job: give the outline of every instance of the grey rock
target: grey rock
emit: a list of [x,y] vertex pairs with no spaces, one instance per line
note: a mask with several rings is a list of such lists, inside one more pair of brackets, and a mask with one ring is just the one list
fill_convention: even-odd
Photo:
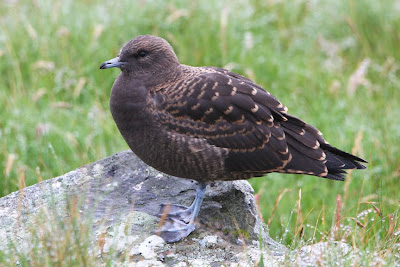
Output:
[[216,247],[216,246],[221,240],[218,236],[214,235],[210,236],[206,236],[201,240],[200,241],[200,245],[203,247],[211,248]]
[[[102,255],[117,252],[117,255],[129,255],[115,260],[119,263],[135,266],[161,265],[176,266],[219,266],[223,263],[232,266],[244,266],[258,263],[262,253],[265,266],[278,265],[278,260],[286,255],[286,248],[270,238],[264,225],[258,216],[253,195],[253,190],[247,181],[215,182],[208,186],[205,199],[198,220],[198,227],[194,232],[182,241],[172,244],[166,244],[157,234],[161,204],[169,203],[190,205],[195,195],[196,182],[166,175],[155,170],[144,163],[128,150],[80,168],[63,175],[20,190],[0,199],[0,235],[4,241],[0,242],[0,250],[7,251],[12,250],[23,254],[47,245],[41,242],[46,236],[46,231],[51,232],[55,222],[62,222],[78,219],[78,225],[86,225],[91,246],[90,251],[101,261]],[[61,242],[65,239],[62,233],[54,236]],[[263,243],[263,251],[259,247],[260,237]]]
[[144,240],[139,246],[138,248],[138,252],[146,259],[151,259],[156,257],[157,255],[155,251],[158,248],[164,247],[162,246],[165,245],[165,241],[160,237],[156,235],[152,235]]

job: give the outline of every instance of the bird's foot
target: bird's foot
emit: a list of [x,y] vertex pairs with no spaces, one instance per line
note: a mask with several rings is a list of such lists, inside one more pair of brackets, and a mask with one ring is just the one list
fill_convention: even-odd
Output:
[[192,206],[188,207],[183,205],[173,204],[162,204],[161,207],[161,212],[159,213],[159,217],[165,216],[165,213],[169,213],[166,216],[167,221],[168,219],[175,220],[183,222],[187,224],[191,220],[193,212],[193,208]]
[[166,205],[162,205],[161,209],[160,218],[161,229],[159,231],[160,235],[165,241],[169,243],[178,241],[187,236],[195,230],[195,220],[199,213],[201,205],[202,204],[206,188],[206,183],[199,183],[199,186],[196,191],[196,196],[191,206],[187,207],[180,205],[170,204]]
[[169,218],[169,219],[165,221],[164,225],[161,228],[159,232],[160,236],[168,243],[176,242],[181,240],[181,239],[186,237],[192,232],[195,230],[195,226],[194,222],[185,223],[179,220],[177,220]]

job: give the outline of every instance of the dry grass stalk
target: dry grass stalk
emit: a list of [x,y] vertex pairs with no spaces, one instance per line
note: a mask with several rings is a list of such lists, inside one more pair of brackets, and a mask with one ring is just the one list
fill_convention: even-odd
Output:
[[160,236],[161,234],[161,228],[164,224],[167,217],[169,213],[171,205],[170,204],[166,204],[168,205],[165,205],[162,215],[160,218],[158,226],[157,235]]
[[269,227],[274,217],[276,211],[279,204],[279,203],[283,197],[286,193],[291,191],[290,189],[286,188],[284,190],[279,193],[275,201],[274,207],[273,208],[271,212],[271,214],[268,220],[267,224]]

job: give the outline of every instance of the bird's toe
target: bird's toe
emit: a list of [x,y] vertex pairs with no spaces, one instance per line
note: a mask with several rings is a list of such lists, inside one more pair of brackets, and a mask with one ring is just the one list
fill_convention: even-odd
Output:
[[186,237],[195,230],[195,226],[194,223],[184,224],[186,223],[176,221],[172,224],[164,224],[159,232],[161,237],[168,243],[170,243],[177,242]]

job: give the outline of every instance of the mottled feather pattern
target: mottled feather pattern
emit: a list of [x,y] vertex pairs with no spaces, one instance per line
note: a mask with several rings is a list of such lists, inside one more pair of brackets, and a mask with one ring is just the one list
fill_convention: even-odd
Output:
[[[328,174],[326,154],[320,146],[320,142],[327,144],[317,129],[295,117],[287,114],[287,108],[268,92],[261,87],[244,77],[220,68],[206,67],[198,68],[183,66],[184,79],[169,84],[157,92],[165,100],[158,107],[160,111],[159,116],[161,121],[169,130],[195,138],[205,138],[209,144],[226,149],[230,152],[225,160],[226,177],[219,177],[224,180],[237,179],[243,173],[243,179],[253,176],[260,176],[267,173],[273,172],[294,173],[314,175],[334,179],[342,179],[341,170],[334,175]],[[296,160],[289,164],[295,155]],[[331,163],[336,164],[337,159]]]
[[[248,178],[254,171],[254,175],[276,171],[283,169],[291,157],[285,138],[285,134],[278,122],[286,120],[282,114],[287,111],[284,106],[270,94],[263,89],[238,75],[232,77],[227,70],[208,68],[196,68],[188,67],[191,71],[182,71],[189,74],[184,78],[187,81],[184,92],[173,83],[158,92],[164,100],[158,107],[161,122],[169,129],[175,132],[197,138],[204,138],[212,145],[228,149],[229,153],[225,161],[226,167],[226,176],[220,179],[238,179],[237,174],[244,171],[244,178]],[[273,113],[279,113],[277,122],[274,118]]]

